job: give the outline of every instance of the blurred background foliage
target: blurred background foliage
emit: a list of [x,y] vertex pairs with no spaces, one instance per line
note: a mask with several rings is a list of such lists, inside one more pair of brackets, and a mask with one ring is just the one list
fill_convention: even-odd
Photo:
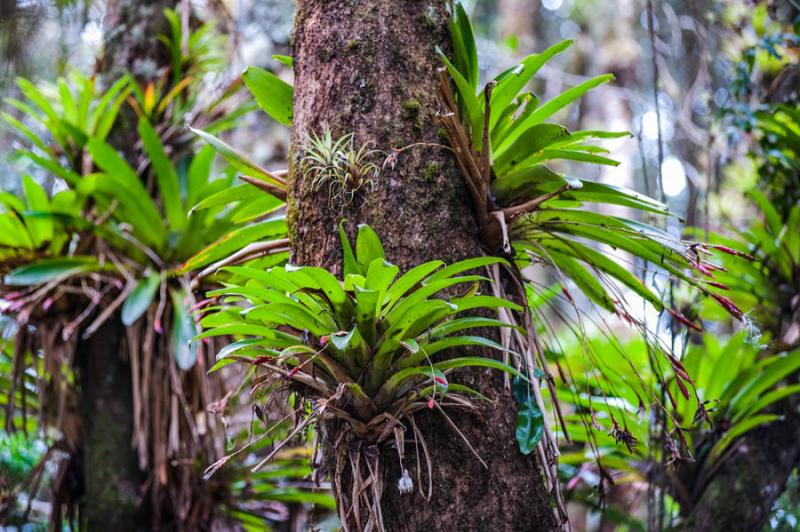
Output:
[[[688,522],[715,474],[732,458],[746,437],[798,416],[792,398],[797,394],[800,299],[800,121],[798,117],[800,7],[794,0],[673,0],[651,3],[644,0],[476,0],[465,3],[477,30],[481,84],[523,56],[566,38],[577,41],[571,53],[558,56],[540,71],[532,88],[543,101],[582,81],[610,71],[617,80],[594,90],[560,120],[571,129],[631,130],[634,138],[603,141],[621,166],[567,165],[573,175],[636,189],[667,203],[676,216],[663,228],[675,236],[689,235],[754,257],[728,256],[717,262],[731,273],[719,279],[747,316],[743,323],[673,287],[660,272],[635,267],[636,273],[686,316],[703,324],[705,336],[674,328],[669,319],[641,306],[640,318],[655,332],[649,342],[637,337],[619,318],[581,313],[568,288],[540,275],[541,293],[532,303],[554,339],[548,347],[558,379],[556,393],[568,420],[558,437],[563,445],[560,473],[567,494],[572,524],[576,530],[662,530]],[[0,0],[0,96],[19,98],[16,76],[52,82],[76,69],[88,76],[102,47],[107,7],[102,0]],[[332,500],[311,485],[304,447],[289,452],[270,469],[253,474],[246,471],[272,443],[269,438],[248,449],[249,457],[221,471],[232,485],[225,514],[244,528],[258,529],[269,523],[285,528],[310,519],[323,527]],[[290,80],[291,70],[271,56],[289,54],[295,3],[283,0],[192,0],[193,7],[229,38],[221,48],[224,67],[204,74],[222,86],[236,78],[246,66],[264,67]],[[49,515],[48,478],[59,473],[47,460],[62,451],[50,446],[59,436],[36,429],[36,421],[16,412],[0,426],[0,523],[30,531],[44,527]],[[265,168],[284,167],[289,130],[257,113],[249,113],[223,137]],[[8,128],[0,128],[0,181],[3,191],[21,193],[24,175],[30,175],[51,194],[57,187],[54,177],[15,153],[20,141]],[[263,403],[241,400],[226,425],[232,450],[280,416]],[[796,530],[800,523],[800,486],[795,470],[771,510],[767,530]],[[698,399],[683,400],[671,365],[652,356],[652,341],[662,342],[679,355],[698,391]],[[3,322],[4,339],[0,353],[0,405],[5,413],[11,372],[13,323]],[[644,387],[677,406],[670,416],[644,400]],[[618,423],[633,437],[621,440],[612,436]],[[677,442],[676,425],[686,429],[688,441]],[[18,398],[35,409],[34,392]],[[583,341],[576,342],[569,328],[580,329]],[[3,110],[24,121],[22,114],[3,106]],[[39,359],[38,353],[28,353],[32,365]]]

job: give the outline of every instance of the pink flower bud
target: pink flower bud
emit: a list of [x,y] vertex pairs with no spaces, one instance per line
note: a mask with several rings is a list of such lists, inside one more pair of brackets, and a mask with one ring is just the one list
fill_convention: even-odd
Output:
[[728,254],[744,258],[752,261],[756,258],[749,254],[735,250],[727,246],[721,245],[710,245],[710,247],[718,251]]
[[688,400],[690,399],[690,396],[688,391],[685,385],[681,379],[680,377],[676,377],[676,382],[683,396]]
[[190,308],[190,312],[193,312],[214,301],[213,297],[208,299],[205,299],[200,301],[196,303]]
[[562,287],[562,291],[569,301],[574,304],[574,300],[570,293],[567,289],[566,287]]
[[703,332],[703,328],[699,325],[693,322],[680,313],[671,308],[667,308],[668,311],[673,318],[685,326],[690,328],[699,332]]
[[432,397],[428,402],[427,404],[428,408],[432,410],[434,407],[434,400]]
[[728,298],[718,294],[711,293],[710,295],[729,313],[735,317],[741,320],[743,317],[743,312]]
[[706,264],[699,262],[694,264],[694,268],[698,271],[704,275],[708,277],[712,277],[713,275],[713,270]]

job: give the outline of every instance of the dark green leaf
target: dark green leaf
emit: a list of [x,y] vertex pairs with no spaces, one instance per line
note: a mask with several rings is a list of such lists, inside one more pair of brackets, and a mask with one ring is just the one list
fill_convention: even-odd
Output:
[[36,285],[68,277],[78,273],[98,270],[100,266],[95,257],[77,256],[76,257],[44,259],[40,261],[17,268],[5,276],[4,282],[9,285],[18,286]]
[[270,116],[280,123],[291,126],[293,110],[293,88],[274,74],[268,71],[254,67],[248,67],[243,74],[244,82],[255,98],[259,106]]
[[159,273],[153,273],[148,276],[140,280],[134,288],[126,298],[121,310],[121,318],[124,325],[129,326],[136,322],[139,318],[147,309],[150,305],[160,284],[161,280]]
[[521,452],[525,455],[529,455],[536,447],[543,437],[544,431],[544,416],[531,393],[519,405],[519,409],[517,415],[515,436]]

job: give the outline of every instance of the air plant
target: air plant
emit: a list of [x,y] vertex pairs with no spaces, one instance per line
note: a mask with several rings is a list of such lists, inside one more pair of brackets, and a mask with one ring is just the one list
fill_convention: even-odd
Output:
[[310,179],[312,190],[326,190],[330,208],[338,208],[340,212],[363,193],[371,191],[380,172],[380,167],[374,162],[383,152],[371,149],[371,142],[366,142],[356,149],[353,134],[347,134],[335,140],[330,130],[326,128],[321,136],[311,133],[305,145],[301,147],[303,154],[300,160],[300,171],[305,179]]
[[[403,431],[413,430],[416,440],[425,441],[412,419],[419,410],[436,409],[455,428],[446,411],[450,408],[475,408],[470,396],[481,397],[477,391],[451,381],[453,372],[460,368],[489,367],[524,378],[514,367],[487,356],[463,356],[441,359],[443,350],[478,348],[492,352],[507,352],[498,342],[467,332],[477,328],[509,327],[504,321],[472,315],[476,309],[521,309],[515,303],[477,292],[480,284],[489,279],[466,272],[492,264],[505,263],[501,258],[481,257],[446,265],[441,261],[424,262],[399,276],[399,268],[387,262],[379,239],[368,225],[359,225],[355,254],[340,225],[344,259],[344,277],[339,280],[325,269],[289,265],[265,270],[245,266],[225,267],[232,276],[226,287],[207,294],[220,303],[200,321],[207,329],[197,339],[221,335],[236,335],[245,337],[220,351],[215,369],[237,360],[253,366],[253,385],[256,389],[294,383],[301,396],[308,400],[311,408],[284,440],[255,469],[264,466],[290,439],[311,425],[330,420],[340,420],[346,428],[343,436],[370,446],[394,441],[403,460]],[[380,526],[381,469],[373,453],[354,460],[347,450],[354,448],[345,444],[338,445],[337,462],[350,459],[355,474],[361,477],[359,459],[368,465],[366,478],[356,478],[360,501],[369,509],[373,525]],[[340,497],[339,512],[345,522],[349,508]],[[410,478],[397,479],[402,488],[407,490]],[[216,463],[210,473],[222,465]]]

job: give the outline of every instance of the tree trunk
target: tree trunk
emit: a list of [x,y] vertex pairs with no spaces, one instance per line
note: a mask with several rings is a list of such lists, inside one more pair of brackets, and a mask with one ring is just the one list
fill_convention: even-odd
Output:
[[510,38],[516,39],[518,50],[533,50],[536,44],[535,28],[540,3],[527,0],[499,0],[497,9],[499,17],[498,30],[500,39],[504,41]]
[[[77,354],[80,364],[80,374],[84,428],[83,444],[85,493],[82,508],[88,530],[116,530],[120,531],[145,529],[151,524],[144,503],[147,499],[142,489],[145,479],[137,464],[137,455],[133,448],[133,397],[130,362],[124,350],[124,329],[119,315],[115,314],[93,336],[78,343]],[[127,72],[131,72],[138,81],[145,82],[157,79],[170,60],[156,35],[165,33],[167,27],[163,12],[164,7],[176,5],[176,0],[137,1],[131,0],[109,1],[107,22],[111,32],[107,34],[104,56],[98,65],[100,74],[107,87]],[[109,139],[129,160],[133,160],[136,136],[135,115],[125,106]]]
[[701,494],[692,508],[682,529],[694,531],[722,532],[735,531],[749,532],[762,529],[771,515],[773,506],[785,489],[787,481],[794,468],[800,464],[800,447],[796,444],[800,437],[800,421],[797,414],[797,399],[781,402],[777,412],[786,416],[785,421],[778,421],[745,435],[735,447],[735,451],[702,489]]
[[[293,263],[321,266],[341,274],[341,252],[336,230],[339,219],[346,218],[351,236],[357,223],[369,223],[382,239],[388,258],[404,270],[435,257],[449,262],[481,254],[468,192],[434,119],[439,106],[436,47],[450,48],[448,1],[386,0],[301,0],[298,4],[293,45],[295,77],[292,182],[289,213]],[[502,387],[502,377],[490,371],[471,370],[457,377],[495,400],[477,416],[454,412],[453,419],[488,465],[485,469],[440,415],[428,411],[416,420],[426,437],[433,464],[433,496],[429,502],[417,492],[402,496],[396,486],[400,475],[396,450],[386,447],[381,450],[385,488],[381,505],[386,530],[482,530],[501,531],[550,530],[556,528],[555,516],[534,457],[520,454],[514,438],[515,410],[512,395]],[[325,191],[312,191],[311,180],[298,170],[297,160],[310,133],[320,134],[329,127],[335,138],[353,132],[357,148],[368,142],[392,156],[395,164],[386,164],[372,188],[345,207],[332,205]],[[323,429],[323,453],[330,457],[338,434],[335,425]],[[404,462],[416,484],[417,472],[412,443]],[[334,488],[346,497],[351,486],[339,485]],[[422,482],[427,482],[423,459]]]
[[[103,54],[96,65],[107,87],[128,73],[143,87],[150,83],[157,83],[169,67],[171,60],[169,52],[158,36],[169,35],[169,24],[163,13],[165,8],[176,8],[181,0],[109,0],[105,24],[109,29],[105,36]],[[109,136],[110,143],[127,155],[133,154],[138,139],[136,116],[131,106],[123,105],[117,119],[116,126]]]
[[82,506],[83,520],[87,530],[113,530],[120,531],[145,529],[146,522],[140,509],[142,476],[137,465],[136,456],[131,447],[133,428],[133,400],[131,390],[130,370],[124,355],[124,331],[119,315],[115,314],[87,339],[79,341],[77,348],[82,396],[82,415],[84,422],[83,454],[85,497]]

